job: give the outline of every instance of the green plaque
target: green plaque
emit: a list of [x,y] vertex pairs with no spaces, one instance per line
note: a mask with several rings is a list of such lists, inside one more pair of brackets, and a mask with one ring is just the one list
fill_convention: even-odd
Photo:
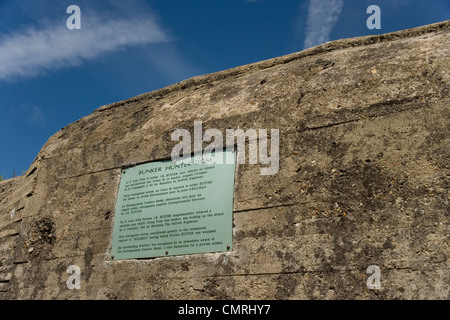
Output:
[[[232,249],[232,216],[235,164],[235,151],[221,151],[211,155],[190,156],[175,163],[170,160],[143,164],[123,170],[117,198],[112,239],[111,259],[116,260],[226,251]],[[220,156],[225,161],[216,161]]]

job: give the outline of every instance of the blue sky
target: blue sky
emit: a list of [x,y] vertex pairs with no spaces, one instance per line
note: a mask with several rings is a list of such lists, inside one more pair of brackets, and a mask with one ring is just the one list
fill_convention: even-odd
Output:
[[[0,0],[0,175],[6,178],[26,171],[45,142],[61,128],[93,112],[96,108],[179,82],[190,77],[214,72],[295,52],[331,40],[396,31],[450,19],[450,0],[182,0],[133,0],[129,1],[107,0],[56,0],[48,1]],[[378,5],[381,10],[381,29],[367,29],[366,22],[369,16],[366,12],[368,5]],[[70,15],[65,12],[70,5],[78,5],[81,11],[81,29],[69,30],[65,24]]]

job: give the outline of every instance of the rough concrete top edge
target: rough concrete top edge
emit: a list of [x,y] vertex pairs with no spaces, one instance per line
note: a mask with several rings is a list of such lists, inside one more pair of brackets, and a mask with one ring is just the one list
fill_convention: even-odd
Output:
[[362,36],[353,38],[341,39],[328,42],[301,51],[270,59],[237,67],[204,75],[196,76],[168,86],[121,101],[99,107],[95,112],[99,112],[142,100],[165,95],[170,92],[181,90],[191,87],[219,80],[230,77],[244,74],[252,71],[265,69],[306,57],[315,55],[326,52],[354,47],[364,46],[382,42],[386,42],[415,37],[428,33],[435,33],[446,30],[450,30],[450,20],[413,28],[377,35]]

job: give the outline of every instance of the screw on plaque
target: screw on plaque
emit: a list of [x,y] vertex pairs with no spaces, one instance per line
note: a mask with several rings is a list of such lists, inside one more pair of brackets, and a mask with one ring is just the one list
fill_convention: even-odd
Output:
[[228,250],[230,250],[230,246],[228,244],[227,249]]
[[167,251],[165,251],[165,253],[167,256],[169,252]]
[[114,255],[112,255],[111,258],[111,260],[114,260]]

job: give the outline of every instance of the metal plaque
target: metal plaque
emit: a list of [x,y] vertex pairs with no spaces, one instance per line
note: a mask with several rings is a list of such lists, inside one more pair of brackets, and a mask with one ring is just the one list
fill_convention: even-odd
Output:
[[[112,239],[111,259],[114,260],[214,252],[227,251],[232,249],[232,213],[235,166],[235,151],[221,151],[208,155],[192,156],[176,162],[169,160],[143,164],[123,170],[117,198]],[[217,156],[222,156],[224,160],[221,165]]]

